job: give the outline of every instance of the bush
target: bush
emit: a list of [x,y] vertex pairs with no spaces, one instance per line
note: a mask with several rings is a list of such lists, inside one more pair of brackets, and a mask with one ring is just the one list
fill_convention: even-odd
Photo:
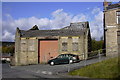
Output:
[[104,40],[103,42],[103,40],[99,41],[97,41],[93,39],[92,42],[92,51],[94,51],[98,50],[103,49]]
[[2,53],[14,53],[15,47],[13,46],[2,46]]

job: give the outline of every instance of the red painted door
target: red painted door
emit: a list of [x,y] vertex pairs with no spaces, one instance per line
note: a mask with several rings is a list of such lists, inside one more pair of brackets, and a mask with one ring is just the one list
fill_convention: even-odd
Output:
[[58,57],[58,40],[40,40],[39,43],[39,58],[38,56],[39,60],[39,63],[45,63],[49,60],[56,57],[57,55]]

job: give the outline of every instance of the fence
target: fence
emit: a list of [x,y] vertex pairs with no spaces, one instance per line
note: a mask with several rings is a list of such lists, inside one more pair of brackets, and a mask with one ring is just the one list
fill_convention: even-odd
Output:
[[[82,63],[83,65],[81,66],[84,66],[89,65],[87,61],[91,60],[92,59],[96,59],[97,61],[92,60],[94,61],[90,64],[94,63],[99,62],[106,59],[112,58],[118,56],[118,52],[117,51],[113,51],[114,48],[117,48],[117,46],[113,46],[115,47],[108,48],[106,48],[110,50],[108,51],[107,52],[106,54],[106,51],[106,49],[102,49],[94,51],[89,52],[86,54],[88,54],[86,59],[86,57],[84,53],[79,55],[79,57],[83,57],[84,58],[80,61],[84,62]],[[71,68],[70,69],[70,65],[69,63],[67,70],[69,72]],[[108,55],[110,56],[106,56],[107,53],[107,55]],[[78,63],[81,64],[81,63],[82,62]]]

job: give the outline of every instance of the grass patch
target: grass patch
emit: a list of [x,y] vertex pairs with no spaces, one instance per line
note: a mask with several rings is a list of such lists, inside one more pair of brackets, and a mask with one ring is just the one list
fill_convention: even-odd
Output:
[[83,77],[98,78],[118,78],[118,77],[120,74],[118,70],[119,66],[118,68],[118,57],[114,57],[116,58],[113,58],[106,60],[93,64],[87,66],[80,69],[69,72],[69,75],[74,75],[72,76],[76,75],[83,76]]

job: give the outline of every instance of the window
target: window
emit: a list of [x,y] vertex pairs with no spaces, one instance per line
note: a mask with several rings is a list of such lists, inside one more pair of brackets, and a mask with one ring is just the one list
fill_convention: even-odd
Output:
[[67,40],[68,42],[68,37],[61,37],[62,43],[62,51],[67,51],[67,47],[68,45]]
[[78,43],[74,43],[76,42],[72,43],[72,50],[74,51],[78,51]]
[[72,51],[78,51],[78,43],[79,37],[73,37],[72,40]]
[[68,43],[64,42],[62,44],[62,51],[67,51],[67,44]]
[[34,39],[29,39],[28,44],[28,50],[31,51],[35,51],[35,44]]
[[26,51],[26,41],[27,40],[23,39],[21,41],[21,51],[24,52]]
[[117,24],[120,24],[120,11],[117,11]]

